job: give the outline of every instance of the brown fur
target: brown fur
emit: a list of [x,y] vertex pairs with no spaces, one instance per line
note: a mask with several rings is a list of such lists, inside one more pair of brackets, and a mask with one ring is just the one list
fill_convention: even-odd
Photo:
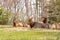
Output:
[[47,18],[44,18],[42,22],[45,23],[47,23]]
[[23,27],[28,27],[29,28],[31,26],[26,23],[23,23]]
[[14,18],[13,21],[13,26],[16,27],[16,18]]
[[28,18],[28,23],[29,21],[30,28],[34,27],[37,22],[33,22],[32,19],[33,18]]
[[16,22],[16,26],[23,27],[23,23],[18,22],[17,24]]
[[29,17],[28,21],[31,28],[35,27],[34,26],[38,27],[35,25],[38,25],[42,28],[49,28],[47,22],[47,18],[43,18],[42,22],[38,23],[40,22],[33,22],[31,17],[30,19]]
[[50,28],[53,29],[60,29],[60,23],[55,23],[51,25]]
[[13,20],[13,26],[16,27],[29,27],[31,26],[26,23],[18,22],[16,18]]

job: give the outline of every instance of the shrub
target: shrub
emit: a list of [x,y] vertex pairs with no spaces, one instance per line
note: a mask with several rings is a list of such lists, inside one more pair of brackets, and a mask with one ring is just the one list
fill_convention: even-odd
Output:
[[0,8],[0,24],[8,24],[9,17],[11,16],[11,11],[8,10],[7,12],[4,8]]

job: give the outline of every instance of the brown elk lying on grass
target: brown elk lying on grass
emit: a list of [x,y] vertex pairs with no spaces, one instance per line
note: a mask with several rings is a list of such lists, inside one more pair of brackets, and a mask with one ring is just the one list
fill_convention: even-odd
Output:
[[49,28],[54,29],[60,29],[60,23],[55,23],[49,26],[51,27]]
[[13,26],[16,27],[29,27],[31,26],[26,23],[18,22],[16,18],[13,20]]
[[47,26],[49,25],[45,23],[47,23],[47,18],[44,18],[42,22],[33,22],[31,17],[30,19],[29,17],[28,21],[31,28],[34,28],[32,27],[37,28],[50,28]]

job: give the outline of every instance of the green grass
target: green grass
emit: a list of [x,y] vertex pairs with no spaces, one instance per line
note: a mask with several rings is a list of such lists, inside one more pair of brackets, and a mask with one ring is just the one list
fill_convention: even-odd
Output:
[[[0,28],[1,30],[0,30],[0,40],[60,40],[60,32],[58,32],[56,31],[54,32],[54,31],[51,32],[51,31],[46,31],[44,30],[44,31],[41,30],[28,30],[28,31],[7,31],[7,30],[4,30],[4,28]],[[45,32],[44,31],[45,31]]]

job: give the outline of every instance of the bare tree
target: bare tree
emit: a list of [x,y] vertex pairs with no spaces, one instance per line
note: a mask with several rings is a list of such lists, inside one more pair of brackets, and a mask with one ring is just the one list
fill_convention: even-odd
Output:
[[30,16],[28,15],[29,11],[28,8],[29,10],[28,5],[28,0],[25,0],[26,12],[28,18]]
[[14,10],[15,12],[14,17],[17,17],[17,13],[16,9],[18,8],[16,8],[18,0],[13,0],[13,4]]

